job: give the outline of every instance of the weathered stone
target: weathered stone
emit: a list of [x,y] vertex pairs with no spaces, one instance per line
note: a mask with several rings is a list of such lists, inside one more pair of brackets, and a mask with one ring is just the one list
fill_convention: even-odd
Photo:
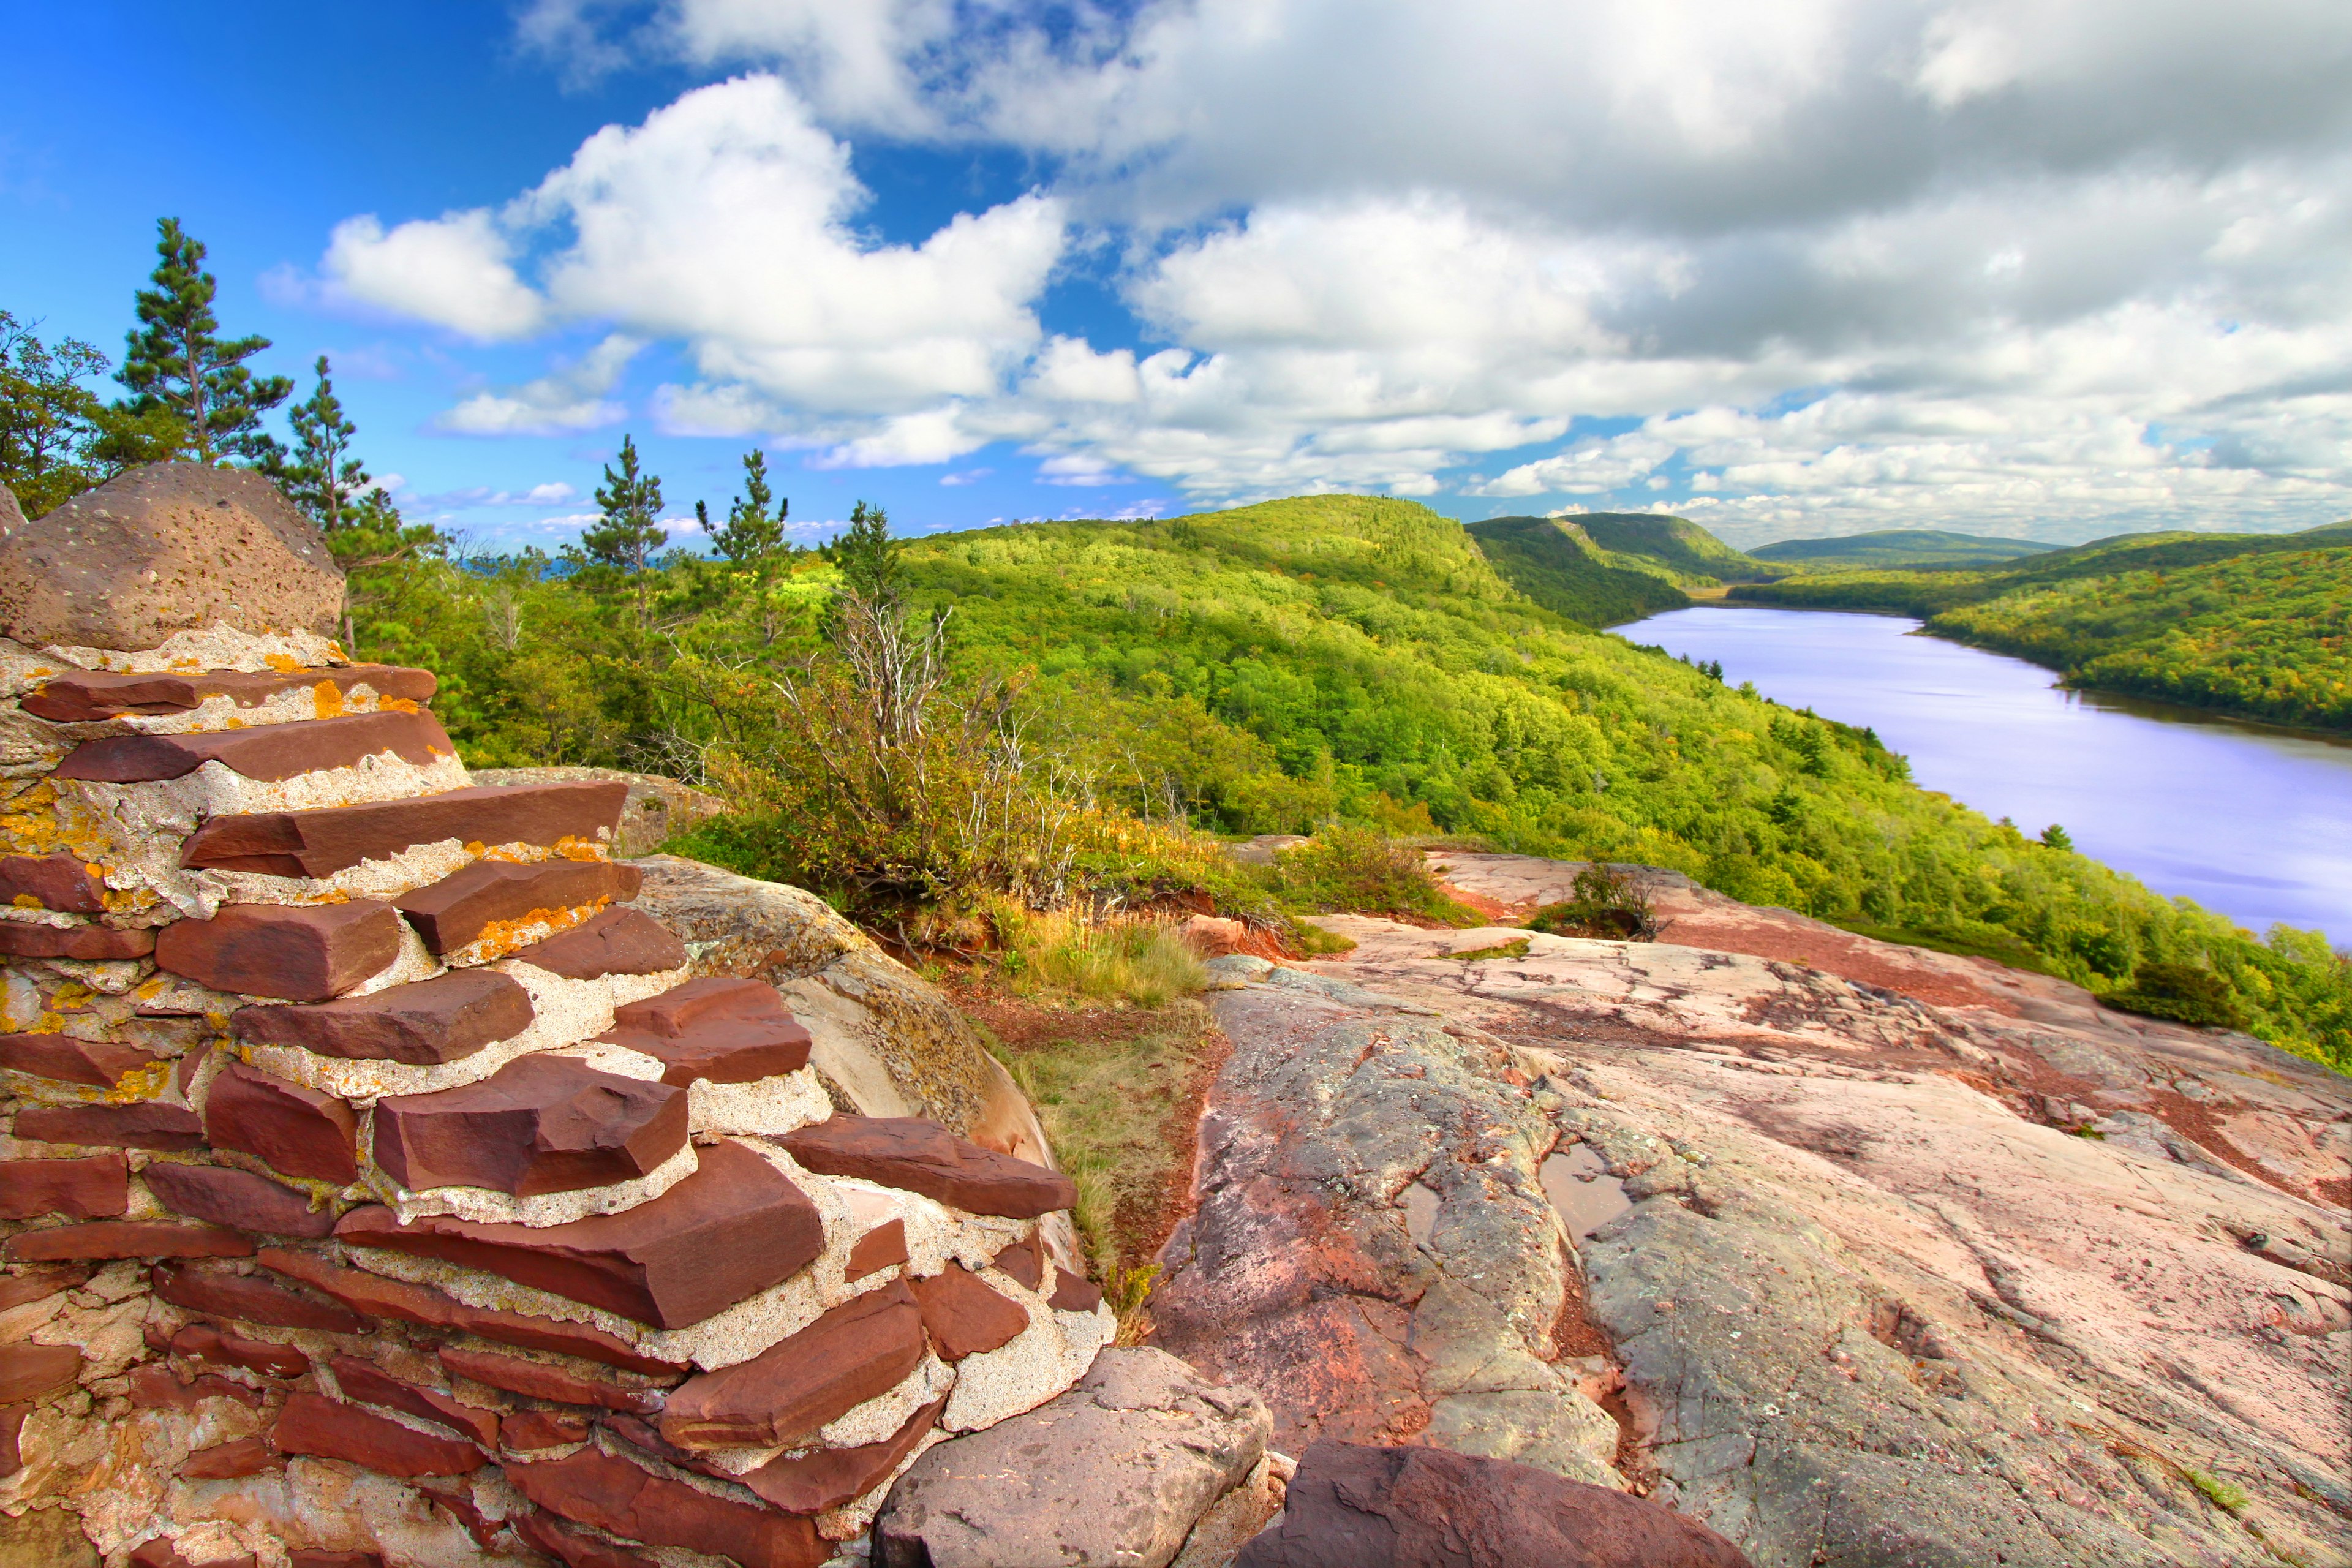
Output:
[[922,1323],[938,1355],[950,1363],[1004,1345],[1030,1325],[1029,1310],[997,1292],[961,1264],[950,1262],[940,1274],[911,1281],[911,1289],[920,1310]]
[[811,1034],[785,1013],[774,988],[759,982],[713,977],[689,981],[660,994],[622,1006],[615,1013],[615,1027],[598,1038],[656,1058],[667,1064],[664,1081],[683,1086],[698,1079],[720,1083],[749,1082],[801,1069],[809,1062]]
[[207,1558],[201,1562],[192,1561],[181,1553],[173,1540],[158,1535],[133,1550],[124,1561],[125,1568],[257,1568],[257,1559],[250,1553],[226,1558]]
[[208,1323],[192,1323],[181,1329],[170,1341],[170,1351],[194,1363],[236,1367],[263,1375],[290,1380],[301,1377],[310,1371],[310,1359],[296,1346],[250,1339],[224,1331]]
[[421,1433],[358,1406],[307,1393],[290,1394],[273,1429],[272,1438],[279,1452],[341,1459],[399,1478],[464,1475],[480,1467],[484,1461],[481,1452],[470,1442]]
[[1102,1303],[1103,1294],[1100,1286],[1056,1265],[1055,1271],[1055,1288],[1048,1303],[1054,1310],[1091,1311]]
[[112,1154],[73,1159],[37,1160],[0,1160],[0,1218],[25,1219],[53,1213],[79,1219],[111,1217],[125,1214],[128,1204],[128,1166],[123,1155]]
[[625,908],[605,910],[575,927],[517,951],[510,957],[565,978],[584,981],[614,974],[648,974],[683,968],[688,954],[678,939],[640,910]]
[[342,1398],[394,1410],[472,1437],[486,1446],[495,1446],[499,1438],[499,1416],[496,1411],[467,1404],[446,1393],[413,1384],[390,1374],[373,1363],[351,1355],[337,1355],[328,1363]]
[[98,1221],[17,1234],[5,1244],[5,1256],[8,1262],[52,1261],[131,1258],[247,1257],[254,1251],[251,1241],[236,1232],[210,1226],[152,1221]]
[[183,1480],[195,1481],[236,1479],[258,1474],[283,1463],[264,1438],[248,1436],[192,1452],[176,1472]]
[[937,1422],[948,1401],[943,1397],[915,1411],[890,1437],[879,1442],[844,1448],[821,1449],[804,1455],[781,1457],[736,1479],[772,1505],[793,1514],[818,1514],[836,1509],[864,1495],[892,1474]]
[[845,1279],[853,1281],[887,1268],[905,1264],[909,1258],[904,1220],[893,1219],[866,1233],[853,1247],[845,1262]]
[[1209,1507],[1250,1474],[1265,1452],[1272,1419],[1250,1390],[1211,1385],[1178,1359],[1152,1350],[1107,1350],[1075,1387],[1035,1410],[932,1447],[896,1483],[875,1526],[877,1558],[882,1568],[988,1568],[1030,1563],[1117,1563],[1164,1568]]
[[232,1060],[214,1078],[206,1099],[205,1122],[208,1140],[215,1147],[250,1153],[288,1175],[340,1183],[350,1183],[357,1174],[356,1120],[349,1106],[336,1097],[281,1079]]
[[[207,1271],[159,1263],[151,1272],[151,1289],[163,1300],[188,1310],[272,1326],[353,1334],[364,1329],[364,1320],[336,1303],[314,1301],[257,1277]],[[267,1263],[268,1252],[259,1255]]]
[[121,784],[181,778],[210,762],[246,778],[275,782],[316,771],[346,767],[387,751],[421,768],[457,752],[438,721],[424,710],[394,710],[229,730],[105,737],[82,742],[62,760],[53,777]]
[[157,1152],[184,1152],[202,1146],[204,1139],[202,1121],[185,1107],[156,1102],[140,1102],[120,1106],[88,1105],[29,1107],[16,1114],[12,1129],[19,1139],[75,1145],[135,1148]]
[[[12,1518],[0,1514],[0,1560],[14,1568],[101,1568],[101,1556],[84,1534],[75,1512],[63,1507],[33,1507]],[[5,508],[0,508],[0,530],[5,530]]]
[[590,1424],[583,1418],[559,1412],[527,1409],[502,1417],[499,1425],[498,1442],[508,1451],[521,1452],[551,1448],[584,1441],[590,1434]]
[[1001,1250],[992,1260],[991,1266],[1030,1290],[1037,1290],[1043,1283],[1048,1258],[1039,1235],[1034,1234]]
[[45,1078],[110,1089],[127,1074],[151,1068],[165,1058],[121,1043],[85,1040],[59,1034],[0,1034],[0,1068]]
[[541,1054],[520,1058],[478,1083],[429,1094],[385,1097],[374,1106],[373,1158],[401,1186],[415,1191],[451,1184],[484,1188],[520,1197],[579,1190],[646,1176],[686,1146],[689,1100],[684,1089],[595,1070],[574,1057]]
[[58,927],[0,921],[0,956],[89,962],[107,962],[145,957],[156,949],[156,932],[149,928],[124,930],[95,925]]
[[846,1301],[751,1360],[692,1378],[671,1394],[659,1421],[662,1437],[678,1447],[691,1449],[745,1445],[778,1445],[800,1440],[861,1403],[885,1393],[915,1371],[924,1354],[923,1321],[904,1282],[895,1281]]
[[534,1014],[528,992],[509,976],[490,970],[470,969],[390,987],[368,995],[303,1006],[244,1007],[231,1016],[232,1036],[243,1043],[297,1047],[320,1055],[351,1059],[386,1059],[412,1065],[436,1065],[468,1057],[490,1043],[513,1037],[530,1026]]
[[656,1476],[590,1446],[562,1458],[541,1462],[509,1462],[501,1467],[509,1480],[532,1503],[562,1517],[647,1544],[679,1547],[732,1559],[743,1568],[818,1568],[833,1552],[807,1518],[776,1513],[718,1498],[688,1484]]
[[518,1515],[509,1521],[519,1538],[534,1548],[561,1561],[568,1568],[662,1568],[656,1559],[625,1551],[562,1521],[553,1514],[534,1510]]
[[76,1381],[81,1363],[80,1352],[71,1345],[48,1345],[22,1342],[0,1346],[0,1405],[34,1400]]
[[1328,1442],[1314,1443],[1302,1456],[1278,1522],[1244,1546],[1235,1568],[1748,1568],[1748,1558],[1716,1531],[1654,1503],[1528,1466],[1427,1448],[1359,1446]]
[[637,892],[642,878],[637,868],[606,860],[557,859],[533,863],[480,859],[439,881],[403,895],[394,901],[433,954],[446,954],[478,942],[491,927],[526,925],[528,919],[631,898]]
[[341,611],[344,585],[320,533],[265,477],[247,469],[177,461],[140,466],[0,536],[0,633],[29,646],[58,645],[125,650],[153,649],[177,632],[224,624],[247,633],[331,629]]
[[360,1551],[339,1551],[307,1548],[293,1550],[289,1556],[289,1568],[385,1568],[384,1561],[377,1552]]
[[1069,1207],[1076,1198],[1074,1184],[1064,1174],[977,1145],[925,1119],[836,1116],[775,1140],[804,1168],[822,1174],[856,1177],[914,1192],[971,1213],[1026,1219]]
[[575,1373],[557,1365],[495,1352],[444,1347],[437,1357],[450,1373],[531,1398],[593,1406],[641,1416],[659,1410],[664,1401],[659,1391],[629,1387]]
[[263,1266],[315,1288],[356,1312],[426,1326],[470,1332],[484,1338],[525,1348],[552,1351],[649,1374],[677,1374],[687,1368],[641,1353],[616,1337],[589,1325],[565,1322],[464,1304],[429,1289],[331,1264],[313,1255],[266,1247],[257,1256]]
[[[22,1468],[21,1437],[23,1425],[35,1407],[29,1404],[22,1403],[0,1408],[0,1479],[11,1475]],[[0,1538],[0,1544],[5,1544],[5,1538]]]
[[142,1181],[163,1205],[178,1213],[240,1230],[317,1239],[331,1234],[336,1216],[332,1209],[314,1209],[305,1194],[249,1172],[221,1166],[153,1163],[142,1173]]
[[0,1276],[0,1313],[28,1301],[42,1300],[64,1290],[77,1288],[88,1280],[95,1269],[89,1267],[57,1265],[42,1267],[26,1267]]
[[505,785],[598,780],[622,783],[628,793],[611,851],[616,858],[630,858],[655,854],[668,838],[690,829],[697,823],[732,809],[726,800],[667,777],[611,769],[578,766],[472,770],[470,775],[478,784]]
[[130,1400],[135,1408],[163,1408],[194,1411],[207,1398],[229,1398],[257,1409],[267,1402],[262,1390],[214,1374],[199,1375],[184,1384],[164,1365],[151,1363],[132,1368],[128,1374]]
[[538,1228],[429,1215],[402,1226],[388,1209],[373,1206],[354,1210],[340,1222],[336,1235],[348,1245],[380,1247],[435,1258],[487,1271],[666,1329],[689,1326],[795,1273],[823,1250],[822,1224],[814,1205],[766,1161],[739,1144],[722,1142],[698,1152],[698,1170],[662,1195],[624,1212]]
[[121,673],[77,671],[57,677],[20,701],[23,710],[53,722],[84,722],[129,716],[173,714],[193,710],[213,697],[225,696],[238,707],[257,708],[281,692],[308,687],[316,694],[316,717],[332,717],[342,710],[352,692],[363,686],[383,702],[415,704],[430,700],[437,683],[430,670],[364,664],[281,672],[220,670],[188,673]]
[[236,905],[221,908],[212,921],[184,919],[165,927],[153,944],[157,966],[217,991],[283,998],[298,1002],[321,1002],[337,995],[385,968],[399,953],[401,925],[392,906],[373,900],[319,905]]
[[0,904],[17,905],[26,899],[50,910],[95,914],[104,912],[104,885],[98,869],[70,854],[61,852],[37,856],[25,855],[0,856]]
[[492,846],[520,843],[553,848],[571,841],[593,846],[608,834],[625,792],[619,784],[585,783],[504,789],[470,787],[430,795],[335,807],[212,817],[183,845],[182,865],[293,877],[324,878],[369,859],[389,858],[412,847],[446,841]]

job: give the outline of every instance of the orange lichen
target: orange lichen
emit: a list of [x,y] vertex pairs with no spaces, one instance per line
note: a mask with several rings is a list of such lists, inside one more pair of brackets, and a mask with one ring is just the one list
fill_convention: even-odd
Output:
[[555,855],[563,858],[578,861],[602,860],[607,858],[605,847],[602,843],[574,836],[565,836],[558,840],[552,850]]
[[265,655],[265,663],[272,669],[281,673],[290,673],[302,668],[299,661],[289,655],[280,654]]
[[577,907],[533,910],[513,919],[487,922],[474,941],[451,957],[471,963],[484,963],[571,928],[604,910],[611,901],[609,895]]
[[316,715],[319,719],[329,719],[341,715],[345,710],[344,695],[340,685],[331,680],[322,680],[313,687]]

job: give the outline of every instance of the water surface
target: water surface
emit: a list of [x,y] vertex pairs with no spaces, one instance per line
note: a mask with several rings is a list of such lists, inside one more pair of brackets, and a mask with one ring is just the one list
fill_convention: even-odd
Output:
[[1915,633],[1919,622],[1895,616],[1756,607],[1698,606],[1614,628],[1625,637],[1700,660],[1721,660],[1727,683],[1751,681],[1764,696],[1876,732],[1889,747],[1908,756],[1916,782],[2035,834],[2051,822],[2063,825],[2078,848],[2168,895],[2187,896],[2261,932],[2274,921],[2326,931],[2339,947],[2352,942],[2352,743],[2135,700],[2058,689],[2053,673],[2032,663]]

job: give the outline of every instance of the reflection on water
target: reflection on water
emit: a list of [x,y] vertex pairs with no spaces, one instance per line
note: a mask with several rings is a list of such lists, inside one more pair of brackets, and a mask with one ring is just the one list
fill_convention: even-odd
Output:
[[1538,1173],[1543,1189],[1572,1237],[1580,1243],[1609,1221],[1631,1210],[1622,1180],[1608,1173],[1606,1163],[1588,1144],[1579,1142],[1564,1146],[1546,1158]]
[[1875,732],[1910,760],[1915,781],[2034,834],[2052,822],[2063,825],[2081,851],[2134,875],[2164,894],[2189,897],[2259,931],[2276,921],[2326,931],[2338,945],[2352,942],[2352,743],[2133,699],[2062,691],[2041,666],[1914,633],[1919,623],[1899,617],[1753,607],[1706,607],[1675,611],[1615,629],[1630,638],[1699,660],[1720,660],[1729,684],[1751,681],[1763,695]]

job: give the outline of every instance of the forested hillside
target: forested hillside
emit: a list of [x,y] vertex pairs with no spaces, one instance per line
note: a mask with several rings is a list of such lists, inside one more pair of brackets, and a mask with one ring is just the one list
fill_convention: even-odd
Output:
[[1979,566],[2045,552],[2053,547],[2026,540],[1988,537],[1929,530],[1889,530],[1831,538],[1787,540],[1759,547],[1748,552],[1754,559],[1801,571],[1816,572],[1935,565]]
[[[1336,816],[1396,831],[1475,836],[1501,847],[1670,866],[1738,898],[2042,965],[2102,989],[2120,989],[2149,962],[2206,964],[2267,1037],[2314,1052],[2352,1050],[2352,984],[2316,934],[2250,939],[2225,921],[1917,788],[1874,737],[1731,689],[1693,667],[1573,624],[1510,587],[1461,527],[1409,501],[1323,496],[1157,522],[1033,523],[908,541],[879,568],[869,544],[842,562],[782,553],[739,564],[675,557],[639,574],[591,565],[551,575],[543,558],[467,564],[419,558],[362,572],[362,655],[429,663],[445,673],[441,708],[471,762],[620,763],[709,779],[754,810],[704,852],[823,887],[843,901],[952,899],[992,878],[1149,889],[1213,876],[1177,825],[1239,833],[1306,829]],[[893,750],[866,744],[898,713],[821,650],[837,641],[841,604],[905,604],[910,638],[942,613],[938,718]],[[850,809],[915,787],[912,756],[933,796],[982,822],[982,844],[909,804],[881,827]],[[899,761],[851,778],[841,758],[862,748]],[[840,600],[845,573],[868,587]]]
[[1604,626],[1638,619],[1669,609],[1686,607],[1692,601],[1677,584],[1677,574],[1655,560],[1611,552],[1595,543],[1575,518],[1528,517],[1491,519],[1465,525],[1481,552],[1511,585],[1542,606],[1570,620],[1591,626]]

